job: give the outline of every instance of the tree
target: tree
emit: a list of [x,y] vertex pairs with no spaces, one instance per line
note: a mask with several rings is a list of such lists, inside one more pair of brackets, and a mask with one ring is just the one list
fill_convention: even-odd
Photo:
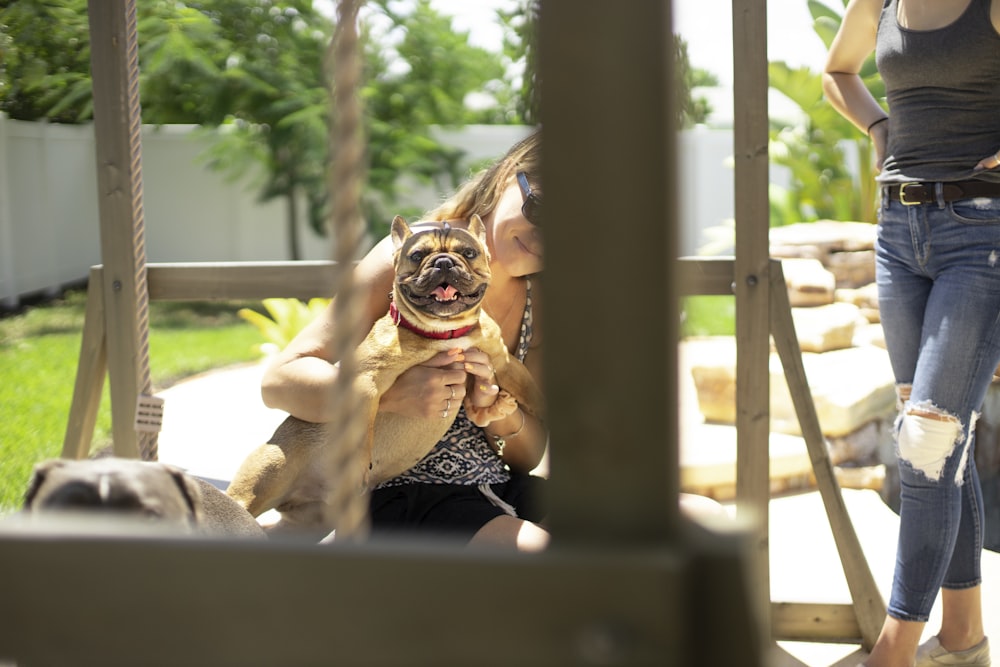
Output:
[[[427,130],[430,125],[458,126],[482,120],[488,113],[470,110],[465,102],[471,93],[489,90],[502,99],[511,97],[504,89],[505,70],[500,55],[469,44],[468,33],[454,29],[451,19],[436,12],[427,0],[417,0],[404,6],[389,0],[377,0],[369,4],[373,12],[366,20],[364,101],[369,122],[370,164],[369,181],[375,191],[383,194],[395,192],[399,174],[404,172],[426,181],[439,176],[445,176],[444,190],[454,188],[463,177],[458,171],[460,155],[436,142]],[[391,216],[385,207],[394,201],[390,195],[387,203],[369,200],[367,208],[382,225],[379,232],[387,232]]]
[[541,118],[540,75],[538,64],[538,35],[540,0],[521,0],[517,7],[508,12],[499,9],[498,13],[504,30],[503,51],[510,63],[522,63],[523,68],[518,89],[511,91],[511,104],[505,105],[504,110],[506,122],[522,122],[528,124],[538,124]]
[[92,116],[89,70],[89,37],[85,0],[69,0],[45,2],[22,1],[0,3],[0,109],[14,119],[29,120],[47,119],[54,122],[77,123]]
[[703,69],[691,68],[687,48],[687,42],[678,35],[674,35],[675,82],[675,91],[677,122],[678,128],[690,128],[697,124],[705,122],[712,110],[708,102],[704,97],[694,98],[691,91],[698,86],[718,86],[718,78]]
[[[237,177],[256,165],[263,167],[259,190],[262,199],[285,198],[291,256],[298,259],[299,201],[306,200],[308,221],[318,231],[325,229],[327,192],[328,79],[323,62],[333,26],[331,18],[318,11],[309,0],[140,0],[137,9],[143,122],[153,123],[191,123],[220,128],[217,142],[205,157],[211,166]],[[441,146],[431,135],[430,125],[456,125],[491,116],[490,110],[471,112],[464,104],[471,91],[492,90],[499,101],[513,96],[505,87],[501,56],[469,45],[466,34],[453,30],[450,19],[437,14],[426,0],[418,0],[405,12],[388,0],[372,2],[362,25],[365,73],[362,96],[366,104],[369,177],[363,205],[374,234],[382,234],[396,208],[398,178],[403,172],[425,180],[444,174],[449,189],[458,183],[458,154]],[[0,5],[0,109],[16,119],[80,123],[92,118],[85,0],[21,0]]]
[[[285,201],[289,251],[293,259],[299,259],[300,202],[304,196],[308,207],[306,214],[314,229],[322,230],[325,221],[328,99],[323,60],[332,30],[331,21],[313,8],[312,0],[254,0],[209,0],[187,3],[217,27],[218,36],[226,47],[225,60],[189,73],[188,80],[198,80],[193,89],[201,88],[198,104],[202,124],[223,128],[207,157],[209,164],[234,176],[243,175],[250,164],[263,166],[259,197],[263,202],[278,198]],[[157,79],[172,82],[167,72]]]
[[[771,162],[788,167],[792,173],[793,185],[789,192],[772,192],[772,225],[821,219],[875,221],[875,188],[872,169],[872,148],[869,139],[861,134],[824,99],[820,74],[805,68],[794,69],[782,62],[771,62],[769,66],[770,86],[784,94],[801,108],[807,119],[803,128],[771,124]],[[808,0],[809,8],[814,20],[814,29],[828,49],[842,21],[842,16],[818,0]],[[863,81],[876,99],[884,99],[884,88],[871,55],[860,72]],[[857,178],[848,170],[846,150],[854,151],[853,160],[858,166]]]

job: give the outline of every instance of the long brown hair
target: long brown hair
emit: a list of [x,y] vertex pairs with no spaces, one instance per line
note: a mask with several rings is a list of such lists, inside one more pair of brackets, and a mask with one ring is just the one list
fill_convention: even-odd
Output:
[[532,184],[540,184],[541,168],[541,130],[538,129],[517,143],[501,158],[490,167],[479,172],[457,190],[455,194],[425,215],[422,220],[467,220],[475,213],[484,217],[495,209],[503,193],[517,172],[525,172]]

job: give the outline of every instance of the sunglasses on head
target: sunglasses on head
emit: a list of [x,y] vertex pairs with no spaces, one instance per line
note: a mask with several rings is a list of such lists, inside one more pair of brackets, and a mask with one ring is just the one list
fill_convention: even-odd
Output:
[[541,196],[532,190],[525,172],[517,172],[516,176],[524,201],[521,208],[522,214],[529,223],[536,226],[540,226],[542,219],[542,200]]

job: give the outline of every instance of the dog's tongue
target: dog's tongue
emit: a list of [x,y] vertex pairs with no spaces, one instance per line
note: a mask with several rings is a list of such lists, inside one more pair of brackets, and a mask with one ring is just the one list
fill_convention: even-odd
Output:
[[450,285],[446,284],[437,287],[432,293],[439,301],[450,301],[456,299],[458,294],[456,289]]

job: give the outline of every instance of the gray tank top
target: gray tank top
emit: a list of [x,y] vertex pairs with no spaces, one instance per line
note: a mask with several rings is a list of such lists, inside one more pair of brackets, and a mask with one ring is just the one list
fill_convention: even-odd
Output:
[[897,0],[885,0],[877,32],[876,63],[885,85],[891,119],[884,167],[878,178],[880,182],[980,180],[1000,183],[1000,169],[973,172],[973,167],[982,159],[1000,150],[1000,37],[990,21],[990,0],[972,0],[961,16],[948,26],[932,30],[909,30],[900,26],[897,19]]

